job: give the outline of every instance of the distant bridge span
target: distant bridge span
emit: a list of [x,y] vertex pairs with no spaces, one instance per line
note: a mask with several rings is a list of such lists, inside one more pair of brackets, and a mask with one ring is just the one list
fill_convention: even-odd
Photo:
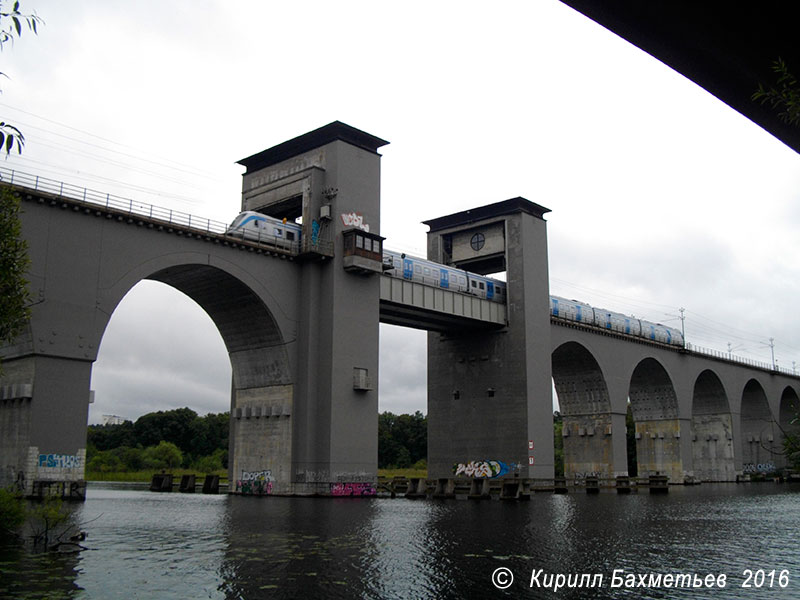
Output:
[[[553,478],[552,380],[557,388],[563,418],[567,474],[627,474],[624,421],[629,397],[635,421],[640,474],[665,473],[676,483],[691,477],[726,481],[771,462],[779,467],[780,428],[800,395],[799,378],[560,324],[549,317],[545,209],[520,197],[429,221],[428,258],[483,273],[502,265],[507,272],[508,302],[501,304],[382,275],[381,255],[350,255],[347,236],[361,236],[380,245],[379,153],[383,140],[337,122],[245,159],[242,209],[302,218],[304,233],[296,245],[250,242],[225,234],[225,225],[106,196],[55,189],[42,180],[3,179],[23,200],[22,225],[31,260],[28,276],[34,314],[26,332],[2,351],[4,370],[0,386],[0,485],[16,485],[35,496],[54,489],[80,496],[82,488],[91,369],[109,319],[125,294],[142,279],[160,280],[192,297],[213,319],[228,350],[232,367],[230,478],[234,492],[253,490],[240,484],[259,475],[259,493],[306,494],[372,493],[377,475],[378,323],[384,322],[428,329],[429,477],[452,477],[456,465],[483,459],[505,466],[496,476],[542,481]],[[370,229],[352,229],[353,214]],[[481,234],[480,249],[469,244],[476,232]]]

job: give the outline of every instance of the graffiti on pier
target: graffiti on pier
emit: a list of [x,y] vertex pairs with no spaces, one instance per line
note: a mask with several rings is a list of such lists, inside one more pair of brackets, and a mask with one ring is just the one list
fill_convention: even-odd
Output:
[[271,470],[263,470],[252,472],[242,471],[242,478],[236,481],[236,492],[247,495],[268,495],[272,493],[273,487],[273,480]]
[[747,463],[743,464],[743,473],[767,473],[772,472],[776,470],[775,464],[771,462],[770,462],[756,464],[752,463]]
[[517,463],[507,464],[503,462],[495,460],[482,460],[480,461],[472,461],[465,463],[458,463],[453,465],[453,472],[455,476],[463,476],[477,478],[493,478],[500,477],[507,474],[512,471],[518,471],[521,466]]
[[350,213],[345,213],[341,214],[341,218],[343,223],[346,227],[352,227],[360,229],[366,232],[369,232],[370,228],[368,224],[364,222],[364,217],[360,213],[352,212]]
[[46,468],[80,468],[82,465],[81,456],[77,455],[53,454],[39,454],[38,461],[38,466]]
[[347,483],[331,483],[331,496],[373,496],[377,495],[377,491],[375,487],[368,483],[358,482],[351,482]]

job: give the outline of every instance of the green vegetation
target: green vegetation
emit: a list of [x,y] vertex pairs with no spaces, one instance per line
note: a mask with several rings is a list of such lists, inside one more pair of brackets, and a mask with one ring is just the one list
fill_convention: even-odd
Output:
[[[116,425],[93,425],[88,428],[86,480],[149,481],[153,472],[168,469],[176,476],[183,473],[205,473],[225,476],[228,462],[229,413],[211,414],[200,417],[189,407],[145,414],[134,422],[129,421]],[[413,415],[384,412],[378,417],[379,461],[380,476],[426,477],[427,473],[427,418],[418,411]]]
[[[19,9],[21,4],[16,0],[10,10],[5,7],[7,3],[0,1],[0,51],[9,42],[13,43],[14,39],[20,36],[26,27],[36,35],[38,23],[44,23],[35,13],[30,15],[22,14]],[[20,154],[25,142],[24,137],[18,128],[4,121],[0,121],[0,151],[5,151],[7,156],[15,146]],[[4,72],[0,75],[5,76]]]
[[417,410],[413,415],[404,414],[396,415],[390,412],[384,412],[379,415],[378,422],[378,469],[407,469],[412,467],[417,470],[427,469],[427,465],[419,462],[427,459],[427,417]]
[[63,539],[75,530],[76,526],[73,520],[73,513],[58,496],[49,496],[34,502],[27,502],[19,491],[10,489],[0,489],[0,542],[19,542],[23,540],[21,533],[25,524],[34,548],[41,546],[47,550],[59,550],[61,546],[71,543]]
[[554,475],[557,477],[562,477],[565,475],[564,466],[564,447],[562,431],[563,431],[563,418],[559,411],[554,411],[553,420],[554,418]]
[[7,538],[13,535],[25,521],[26,517],[25,505],[22,496],[19,492],[13,490],[0,488],[0,537]]
[[779,118],[786,123],[800,127],[800,87],[797,80],[789,70],[785,62],[780,58],[772,64],[772,70],[777,77],[776,84],[768,88],[760,83],[758,89],[752,96],[752,100],[760,100],[762,104],[769,104],[773,109],[778,111]]
[[20,199],[10,190],[4,187],[0,192],[0,345],[12,342],[22,331],[27,324],[30,317],[30,299],[25,276],[29,263],[27,252],[27,244],[21,238],[21,225],[19,217],[20,207]]
[[[193,472],[221,474],[227,470],[229,418],[229,413],[210,414],[200,417],[188,408],[144,414],[134,423],[129,421],[116,425],[89,425],[87,447],[87,480],[125,480],[129,481],[148,480],[153,471],[168,469],[174,472],[177,468],[182,467]],[[128,473],[132,478],[119,476]]]

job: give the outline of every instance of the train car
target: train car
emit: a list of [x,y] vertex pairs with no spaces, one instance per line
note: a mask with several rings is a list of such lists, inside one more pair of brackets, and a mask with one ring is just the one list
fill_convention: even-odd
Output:
[[594,324],[599,327],[620,333],[639,337],[642,333],[641,321],[637,318],[599,308],[594,308]]
[[384,258],[385,274],[428,285],[462,293],[466,293],[497,302],[506,302],[506,286],[505,282],[472,273],[452,267],[405,254],[400,254],[390,250],[384,250]]
[[298,248],[301,239],[302,229],[300,225],[292,222],[287,222],[252,211],[246,211],[239,214],[227,229],[226,234],[257,242],[266,243],[288,249]]
[[681,331],[664,325],[659,323],[652,323],[648,321],[641,320],[642,336],[647,339],[675,346],[684,347],[684,339]]
[[594,314],[593,309],[589,304],[575,300],[570,300],[562,297],[554,296],[550,296],[550,308],[552,316],[563,319],[580,323],[592,325],[594,322]]
[[596,308],[586,303],[575,300],[570,300],[556,296],[550,296],[550,308],[552,316],[574,322],[593,326],[599,328],[678,347],[684,347],[684,338],[680,331],[670,327],[600,308]]

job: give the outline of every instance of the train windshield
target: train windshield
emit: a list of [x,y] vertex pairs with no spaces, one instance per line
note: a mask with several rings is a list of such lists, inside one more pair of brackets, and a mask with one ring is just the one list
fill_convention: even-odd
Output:
[[229,231],[234,230],[239,227],[241,226],[242,222],[248,215],[245,213],[241,213],[236,217],[228,228]]

